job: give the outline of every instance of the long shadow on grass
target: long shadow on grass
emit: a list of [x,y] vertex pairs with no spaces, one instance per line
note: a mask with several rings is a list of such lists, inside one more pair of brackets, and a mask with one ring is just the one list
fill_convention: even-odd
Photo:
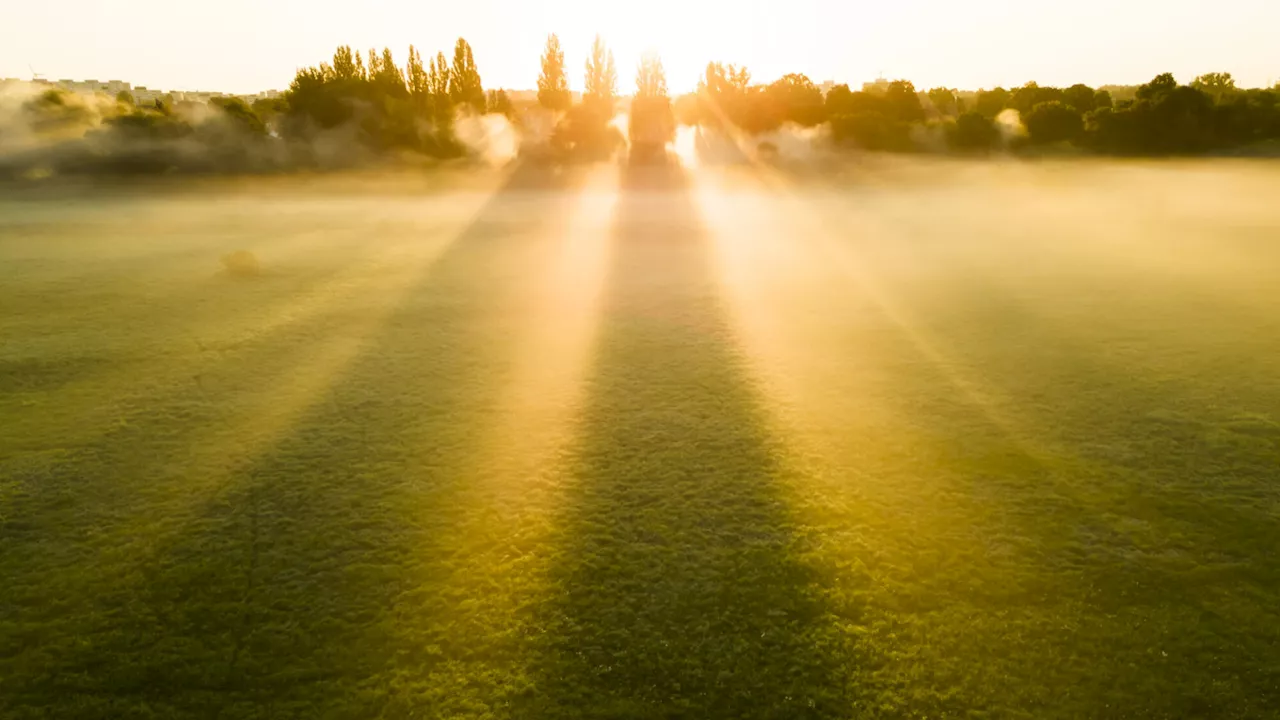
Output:
[[[448,610],[467,597],[445,595],[432,581],[449,575],[456,548],[452,531],[470,509],[451,502],[464,492],[478,439],[497,413],[502,379],[508,371],[519,290],[555,235],[554,224],[571,209],[578,190],[576,176],[560,177],[529,167],[515,172],[458,239],[407,287],[379,328],[363,336],[361,347],[283,436],[236,471],[218,496],[200,509],[181,533],[150,552],[142,567],[77,627],[88,630],[78,638],[49,636],[55,625],[21,632],[22,655],[9,658],[16,689],[0,707],[49,716],[242,716],[375,717],[385,713],[397,680],[429,674],[432,665],[452,662],[469,639],[450,633]],[[317,353],[325,343],[353,341],[316,328]]]
[[[1049,293],[1021,297],[976,265],[950,268],[933,298],[878,255],[877,241],[859,244],[858,215],[831,215],[828,228],[841,230],[858,269],[877,284],[859,288],[870,295],[889,298],[917,323],[896,328],[903,342],[893,354],[929,361],[888,366],[896,415],[920,418],[908,473],[895,483],[873,484],[865,505],[908,506],[914,527],[888,524],[878,540],[886,554],[912,558],[912,574],[884,585],[893,624],[901,618],[930,618],[924,655],[908,632],[898,631],[903,657],[881,673],[918,714],[932,716],[1000,706],[1049,717],[1078,717],[1102,714],[1171,717],[1202,715],[1251,716],[1268,704],[1276,686],[1266,660],[1274,646],[1276,572],[1262,561],[1275,543],[1276,527],[1259,507],[1240,500],[1262,497],[1277,454],[1267,441],[1215,448],[1198,436],[1215,409],[1194,400],[1195,382],[1178,389],[1168,378],[1116,362],[1083,329],[1044,313],[1065,300]],[[910,247],[924,270],[938,262],[929,236],[893,236],[898,248]],[[1192,410],[1163,428],[1153,421],[1153,412],[1172,403]],[[958,376],[996,401],[992,410],[955,381]],[[947,694],[916,692],[921,677],[931,677]],[[912,341],[911,330],[922,332],[943,363]],[[942,492],[941,503],[917,491],[926,486]],[[1152,646],[1161,648],[1160,660],[1151,663]],[[1138,316],[1133,333],[1147,333]],[[857,458],[872,468],[875,458]]]
[[516,717],[691,717],[827,717],[847,714],[830,658],[824,655],[823,609],[812,592],[814,578],[796,558],[799,543],[782,496],[783,473],[718,295],[708,241],[682,172],[673,168],[631,168],[624,173],[599,341],[571,474],[575,476],[555,542],[557,555],[550,574],[551,599],[540,618],[541,645],[534,687],[517,707]]

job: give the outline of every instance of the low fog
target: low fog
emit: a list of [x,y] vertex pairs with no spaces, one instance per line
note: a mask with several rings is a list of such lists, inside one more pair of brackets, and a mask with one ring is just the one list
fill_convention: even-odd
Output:
[[[361,142],[363,113],[356,106],[353,119],[343,125],[282,137],[277,126],[281,117],[258,118],[251,112],[237,112],[246,106],[229,98],[224,104],[188,102],[160,103],[139,108],[111,97],[68,92],[42,85],[23,83],[0,87],[0,179],[43,180],[58,176],[139,175],[162,173],[195,174],[248,174],[305,170],[331,170],[383,166],[425,166],[437,163],[434,159],[408,152],[380,153]],[[521,135],[506,116],[498,114],[475,115],[458,110],[452,121],[453,137],[464,147],[463,160],[490,166],[502,165],[517,156]]]

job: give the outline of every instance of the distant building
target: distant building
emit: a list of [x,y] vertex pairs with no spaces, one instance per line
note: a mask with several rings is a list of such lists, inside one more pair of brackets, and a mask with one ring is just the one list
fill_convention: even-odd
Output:
[[863,83],[862,91],[875,94],[887,94],[890,83],[887,79],[880,77],[876,81]]
[[212,98],[237,97],[248,103],[261,99],[272,99],[280,97],[282,93],[278,90],[270,90],[248,95],[234,95],[213,91],[169,91],[141,86],[134,87],[130,83],[118,80],[101,81],[94,79],[81,80],[61,79],[53,82],[38,78],[31,81],[10,78],[0,80],[0,85],[13,84],[51,85],[71,93],[90,95],[101,93],[114,97],[123,92],[129,93],[136,105],[149,105],[159,99],[203,103],[208,103]]

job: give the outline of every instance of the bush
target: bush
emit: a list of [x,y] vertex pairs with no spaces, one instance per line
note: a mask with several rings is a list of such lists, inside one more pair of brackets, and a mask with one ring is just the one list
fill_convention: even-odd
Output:
[[1078,140],[1083,132],[1084,126],[1081,112],[1075,108],[1060,101],[1038,103],[1023,119],[1031,141],[1035,144],[1045,144]]
[[832,138],[837,144],[852,145],[865,150],[882,151],[909,151],[913,149],[910,133],[910,124],[897,121],[877,111],[865,111],[836,117],[831,120]]
[[221,259],[225,272],[229,275],[235,277],[254,277],[261,274],[261,267],[256,255],[246,250],[237,250],[222,257]]
[[997,141],[999,134],[992,120],[979,112],[974,111],[961,114],[952,128],[949,140],[952,147],[962,151],[988,151]]

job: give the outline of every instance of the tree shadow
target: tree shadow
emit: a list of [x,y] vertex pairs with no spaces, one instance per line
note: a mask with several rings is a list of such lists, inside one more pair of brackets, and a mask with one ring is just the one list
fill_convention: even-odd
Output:
[[[397,678],[422,675],[463,655],[468,639],[450,625],[450,609],[466,598],[441,591],[431,580],[454,575],[467,554],[455,531],[475,509],[455,501],[465,493],[479,440],[500,410],[502,381],[510,372],[522,283],[532,282],[530,265],[555,240],[554,225],[572,210],[583,176],[520,165],[450,246],[405,287],[392,308],[283,435],[233,470],[220,491],[200,504],[177,535],[161,542],[70,624],[48,624],[14,636],[26,646],[11,668],[15,691],[0,707],[37,709],[51,716],[115,716],[154,713],[170,717],[302,716],[373,717],[384,713]],[[165,458],[150,459],[125,447],[115,449],[99,473],[152,473],[165,492],[182,493],[183,478],[165,476]],[[326,343],[351,342],[354,322],[319,323],[312,329],[319,353]],[[168,459],[191,451],[202,435],[191,431],[165,449]]]
[[624,170],[598,344],[562,518],[551,545],[557,548],[549,579],[551,598],[539,612],[536,681],[515,703],[515,717],[735,717],[827,717],[847,715],[851,708],[831,656],[834,647],[812,574],[799,559],[802,541],[783,497],[786,476],[739,354],[711,264],[711,248],[682,170],[675,167],[631,167]]

